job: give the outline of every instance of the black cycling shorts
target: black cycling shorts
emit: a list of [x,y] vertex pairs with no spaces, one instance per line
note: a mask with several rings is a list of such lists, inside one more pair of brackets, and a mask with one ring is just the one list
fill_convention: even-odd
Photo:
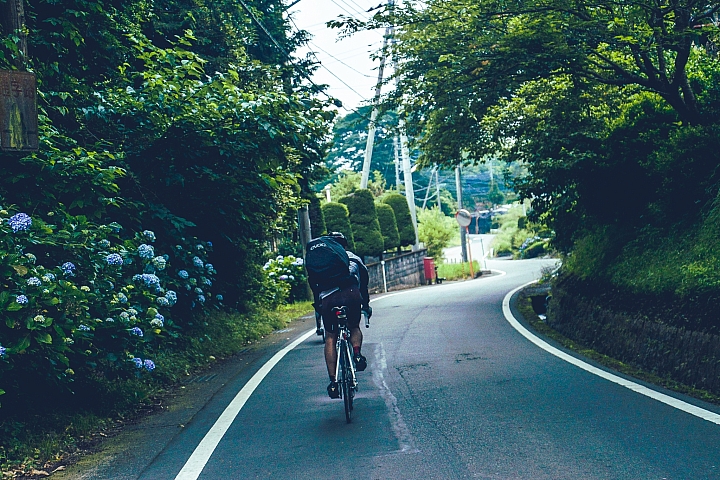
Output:
[[346,306],[347,320],[349,328],[358,328],[360,324],[362,297],[357,286],[350,286],[333,293],[322,300],[321,313],[323,320],[323,324],[326,332],[334,333],[338,333],[338,328],[336,316],[332,311],[332,307]]

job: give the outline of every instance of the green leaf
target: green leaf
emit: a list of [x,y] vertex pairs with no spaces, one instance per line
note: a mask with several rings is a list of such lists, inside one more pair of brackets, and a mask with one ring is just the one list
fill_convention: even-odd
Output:
[[40,343],[51,344],[52,342],[52,338],[50,334],[46,333],[41,333],[37,335],[36,336],[36,340]]
[[23,308],[22,305],[16,302],[12,302],[6,307],[6,311],[17,311],[22,309]]

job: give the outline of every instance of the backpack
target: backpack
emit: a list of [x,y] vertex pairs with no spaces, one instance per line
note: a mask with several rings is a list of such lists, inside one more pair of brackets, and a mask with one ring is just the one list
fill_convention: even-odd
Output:
[[342,245],[332,238],[323,236],[312,240],[308,243],[306,248],[305,267],[308,273],[308,280],[313,290],[318,292],[330,289],[336,287],[345,287],[352,278],[349,271],[349,257]]

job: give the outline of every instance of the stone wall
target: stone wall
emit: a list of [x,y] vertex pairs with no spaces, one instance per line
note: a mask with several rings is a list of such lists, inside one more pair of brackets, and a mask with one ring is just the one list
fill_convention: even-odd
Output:
[[[423,259],[427,254],[427,250],[425,249],[403,254],[385,260],[385,273],[388,291],[397,290],[425,284],[423,263]],[[383,266],[381,262],[373,262],[367,264],[370,279],[368,288],[371,293],[379,293],[384,291],[383,278]]]
[[666,378],[720,395],[720,336],[667,325],[656,319],[616,312],[592,298],[571,294],[556,284],[553,288],[547,319],[549,325],[566,336],[598,352]]

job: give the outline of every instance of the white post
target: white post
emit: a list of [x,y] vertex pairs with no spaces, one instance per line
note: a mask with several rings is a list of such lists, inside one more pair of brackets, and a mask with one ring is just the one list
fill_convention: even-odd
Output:
[[386,275],[385,262],[383,259],[381,262],[383,278],[383,282],[384,292],[386,293],[388,292],[387,285]]

